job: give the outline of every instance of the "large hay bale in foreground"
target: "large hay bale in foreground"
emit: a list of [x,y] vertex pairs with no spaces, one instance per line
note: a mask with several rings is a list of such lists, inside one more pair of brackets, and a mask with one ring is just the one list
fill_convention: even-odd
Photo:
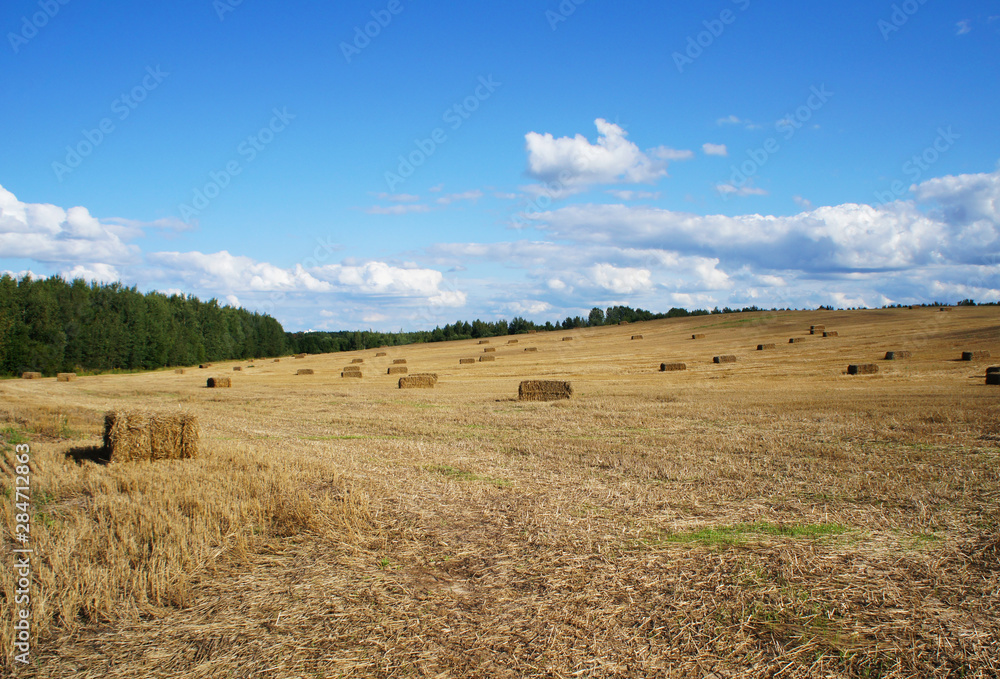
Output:
[[363,378],[363,373],[360,371],[345,371],[341,373],[341,378],[356,378],[360,379]]
[[971,361],[987,359],[991,357],[990,352],[985,350],[977,350],[979,351],[963,352],[961,360],[966,361]]
[[853,364],[848,366],[848,375],[869,375],[879,373],[879,368],[877,364]]
[[23,372],[22,375],[22,379],[42,379],[42,372]]
[[407,359],[394,359],[393,361],[393,365],[404,365],[407,363]]
[[573,392],[571,383],[566,381],[556,381],[530,380],[520,382],[518,397],[520,401],[551,401],[571,398]]
[[312,369],[298,369],[296,374],[299,375],[312,375],[314,374],[314,370]]
[[186,414],[158,414],[141,411],[120,410],[105,414],[104,445],[110,460],[116,462],[195,458],[198,453],[199,430],[197,416]]
[[757,350],[760,351],[769,350],[773,350],[776,348],[776,344],[772,343],[765,343],[763,344],[757,344]]
[[643,335],[632,335],[631,338],[631,340],[644,340]]
[[894,360],[910,358],[912,357],[912,351],[887,351],[885,355],[885,360]]
[[485,354],[479,357],[479,362],[492,362],[496,360],[496,356],[491,354]]
[[408,368],[405,366],[393,366],[388,368],[388,375],[400,374],[404,374],[404,375],[408,373]]
[[825,338],[832,337],[836,337],[839,335],[838,331],[824,331],[823,333],[823,337]]
[[692,334],[691,339],[694,340],[703,339],[705,338],[705,334]]
[[526,352],[537,352],[539,348],[535,347],[527,347],[523,350]]
[[360,364],[364,363],[364,359],[362,358],[354,358],[356,359],[352,359],[351,363],[354,364]]
[[713,362],[717,364],[728,363],[733,363],[737,362],[737,357],[734,355],[722,355],[713,357]]
[[207,388],[231,388],[232,384],[231,382],[231,378],[227,377],[214,377],[212,378],[208,378],[207,383]]
[[494,347],[485,347],[483,350],[484,353],[494,353],[496,352],[496,348]]
[[460,359],[459,363],[462,364],[472,364],[476,363],[476,359],[474,358],[462,358],[464,359]]
[[68,382],[73,381],[77,379],[77,373],[57,373],[57,381],[62,382]]
[[660,368],[660,372],[681,371],[686,371],[686,363],[661,363]]
[[398,389],[425,388],[433,388],[437,381],[437,374],[415,374],[409,376],[400,378],[398,385]]

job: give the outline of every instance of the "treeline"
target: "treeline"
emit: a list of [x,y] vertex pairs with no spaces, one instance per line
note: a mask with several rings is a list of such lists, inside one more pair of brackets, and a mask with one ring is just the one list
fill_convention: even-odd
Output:
[[280,355],[286,352],[286,338],[282,325],[269,316],[221,305],[214,299],[204,302],[192,296],[166,295],[157,292],[143,293],[118,283],[107,284],[87,283],[79,279],[68,282],[59,277],[36,279],[25,277],[17,279],[5,274],[0,280],[0,374],[10,376],[33,370],[49,375],[59,372],[81,372],[120,370],[144,370],[214,361]]

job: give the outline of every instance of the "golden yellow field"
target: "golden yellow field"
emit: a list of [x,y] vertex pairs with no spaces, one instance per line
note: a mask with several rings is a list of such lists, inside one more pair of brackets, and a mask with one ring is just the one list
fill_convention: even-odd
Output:
[[[144,374],[0,382],[0,426],[9,442],[28,441],[32,455],[33,627],[32,667],[12,662],[13,554],[6,540],[0,597],[5,672],[41,677],[988,677],[1000,674],[1000,387],[984,385],[985,369],[1000,364],[1000,309],[962,307],[944,313],[933,309],[733,314],[662,321],[491,339],[496,362],[458,363],[485,354],[477,340],[330,355],[225,364]],[[98,447],[104,412],[124,405],[199,415],[202,453],[194,460],[103,464]],[[570,380],[575,394],[570,401],[517,402],[521,379]],[[438,373],[434,389],[400,390],[388,367],[405,357],[409,373]],[[13,534],[13,450],[8,444],[3,478],[5,526]],[[877,363],[876,376],[847,376],[847,364]],[[205,389],[212,376],[232,376],[232,389]],[[971,350],[991,350],[993,361],[958,361]],[[340,377],[355,358],[363,358],[361,379]],[[838,332],[838,337],[809,336],[814,323]],[[685,362],[684,372],[658,372],[662,362]],[[914,352],[910,359],[882,361],[890,350]],[[713,356],[731,354],[737,362],[713,365]]]

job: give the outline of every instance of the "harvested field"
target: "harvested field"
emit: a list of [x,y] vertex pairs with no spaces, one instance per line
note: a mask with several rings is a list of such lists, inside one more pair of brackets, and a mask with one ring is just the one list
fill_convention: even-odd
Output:
[[[292,370],[244,370],[236,390],[208,391],[199,379],[178,380],[172,371],[89,376],[68,387],[53,380],[0,380],[0,435],[8,465],[17,440],[32,446],[33,667],[16,675],[6,653],[4,675],[55,678],[210,677],[707,677],[724,678],[996,677],[1000,622],[996,551],[1000,538],[1000,430],[996,406],[1000,387],[982,384],[987,365],[956,361],[962,349],[994,349],[996,307],[960,307],[947,314],[928,309],[763,312],[643,322],[658,354],[693,369],[664,376],[643,351],[621,352],[632,333],[616,325],[581,330],[572,349],[553,332],[533,336],[539,354],[521,353],[482,369],[455,370],[475,342],[442,342],[405,348],[413,365],[442,376],[433,389],[399,389],[395,379],[303,380]],[[156,412],[197,413],[201,435],[192,459],[109,464],[101,451],[104,412],[131,405]],[[739,356],[740,363],[713,370],[704,357],[794,334],[818,321],[845,331],[838,343],[813,342],[800,350]],[[842,375],[846,362],[881,359],[888,345],[913,349],[914,358],[863,380]],[[573,397],[546,403],[516,400],[524,380],[571,381]],[[0,596],[0,644],[13,648],[11,597]],[[311,355],[306,364],[334,376],[344,355]],[[16,590],[14,568],[0,568],[2,591]],[[6,501],[0,512],[13,535],[14,505]],[[709,339],[695,346],[686,340],[704,327]]]
[[573,392],[570,382],[564,381],[550,381],[532,380],[530,381],[522,381],[519,386],[518,396],[518,400],[523,401],[552,401],[566,399],[571,399]]

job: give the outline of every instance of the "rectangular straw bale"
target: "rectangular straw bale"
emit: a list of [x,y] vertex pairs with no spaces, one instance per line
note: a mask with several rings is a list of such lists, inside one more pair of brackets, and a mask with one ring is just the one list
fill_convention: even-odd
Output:
[[574,338],[572,337],[564,337],[563,336],[562,341],[573,341]]
[[410,376],[399,378],[398,389],[425,388],[433,388],[437,381],[437,374],[415,374]]
[[207,363],[205,364],[201,364],[199,365],[199,369],[206,369],[212,366],[212,364],[211,363]]
[[643,336],[644,335],[632,335],[631,338],[631,340],[640,340],[644,339]]
[[312,369],[298,369],[296,374],[299,375],[312,375],[314,374],[314,370]]
[[207,383],[207,388],[231,388],[231,378],[227,377],[214,377],[212,378],[208,378]]
[[966,361],[970,361],[986,359],[991,357],[990,352],[985,350],[976,350],[978,351],[963,352],[961,360]]
[[57,381],[62,382],[68,382],[73,381],[77,379],[77,373],[57,373]]
[[393,362],[394,365],[404,365],[407,363],[407,359],[394,359]]
[[399,374],[404,374],[404,375],[408,373],[408,368],[405,366],[392,366],[388,368],[388,373],[386,373],[390,375]]
[[105,413],[104,445],[110,460],[115,462],[172,459],[188,459],[196,457],[198,453],[199,431],[197,416],[187,414],[158,414],[135,410],[121,410]]
[[474,358],[462,358],[464,359],[460,359],[459,363],[462,364],[472,364],[476,363],[476,359]]
[[703,339],[705,338],[705,334],[692,334],[691,339],[694,340]]
[[790,338],[789,341],[790,344],[795,343],[800,343],[805,341],[805,337],[801,337],[797,338]]
[[986,376],[986,385],[1000,385],[1000,373],[988,373]]
[[486,339],[481,339],[483,340],[479,340],[478,344],[481,345],[483,345],[490,344],[490,340]]
[[679,371],[686,371],[686,363],[661,363],[660,368],[660,372]]
[[825,325],[811,325],[810,328],[810,334],[818,334],[825,330]]
[[823,333],[823,337],[825,338],[832,337],[838,337],[839,334],[838,331],[824,331]]
[[358,365],[349,365],[343,367],[342,370],[346,372],[360,372],[362,368]]
[[361,364],[365,361],[364,360],[363,358],[354,358],[356,359],[352,359],[351,363],[354,364]]
[[527,347],[523,350],[526,352],[537,352],[539,348],[535,347]]
[[777,346],[773,343],[766,343],[762,344],[757,344],[757,350],[759,351],[770,350],[774,350]]
[[495,353],[497,348],[493,347],[487,347],[483,349],[484,354],[485,353]]
[[376,358],[380,357],[384,357],[387,356],[387,352],[377,352],[376,354]]
[[887,351],[885,355],[885,360],[892,360],[903,359],[912,357],[912,351]]
[[293,357],[296,359],[301,359],[306,358],[307,354],[305,353],[299,353],[301,354],[297,354]]
[[717,364],[728,363],[734,363],[737,361],[737,357],[734,355],[722,355],[713,357],[713,362]]
[[276,358],[272,360],[274,361],[272,362],[277,363],[282,359]]
[[528,331],[528,334],[537,334],[538,331],[534,329]]
[[341,378],[363,378],[363,373],[360,371],[345,371],[341,373]]
[[174,373],[177,374],[181,374],[181,375],[185,374],[185,370],[183,369],[175,369]]
[[520,382],[518,398],[522,401],[550,401],[571,398],[573,392],[571,383],[566,381],[557,381],[529,380]]
[[495,355],[489,354],[485,354],[479,357],[479,362],[491,362],[496,360],[496,359]]
[[515,339],[509,339],[507,343],[508,345],[517,344],[519,343],[519,340]]
[[242,367],[238,366],[236,366],[231,369],[234,371],[242,371]]
[[879,369],[878,364],[861,364],[855,365],[853,364],[848,366],[848,375],[869,375],[878,373]]
[[621,321],[617,324],[621,326],[629,325],[629,322],[627,321]]

